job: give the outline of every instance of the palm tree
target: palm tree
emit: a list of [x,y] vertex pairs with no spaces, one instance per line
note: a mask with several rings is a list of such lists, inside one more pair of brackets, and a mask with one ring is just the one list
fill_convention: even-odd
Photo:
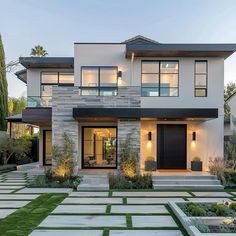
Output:
[[30,55],[34,56],[43,57],[49,54],[47,52],[43,47],[44,46],[38,45],[35,46],[35,47],[31,49],[31,54]]

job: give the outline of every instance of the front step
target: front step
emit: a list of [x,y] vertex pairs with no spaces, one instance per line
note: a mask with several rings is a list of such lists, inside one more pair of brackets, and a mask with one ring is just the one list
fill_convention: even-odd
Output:
[[78,191],[85,190],[109,190],[109,185],[108,176],[106,175],[84,175],[82,181],[82,182],[77,188]]
[[221,184],[219,180],[200,180],[186,179],[188,180],[184,179],[180,179],[178,180],[153,180],[153,183],[159,185],[179,185],[177,184],[182,183],[184,185],[219,185]]
[[179,189],[184,190],[221,190],[225,188],[221,185],[153,185],[153,189],[158,190],[178,190],[176,189],[181,190]]
[[153,188],[158,190],[158,189],[162,190],[179,189],[187,190],[188,189],[201,190],[207,189],[211,190],[215,190],[224,189],[217,177],[212,175],[195,175],[197,176],[191,175],[171,175],[169,176],[165,175],[162,175],[158,176],[154,176],[152,177],[153,183]]

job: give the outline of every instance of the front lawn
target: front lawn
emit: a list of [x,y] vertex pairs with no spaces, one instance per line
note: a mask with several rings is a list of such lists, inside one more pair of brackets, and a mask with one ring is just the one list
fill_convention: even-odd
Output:
[[18,210],[6,218],[0,221],[0,235],[9,236],[28,236],[41,222],[44,219],[51,213],[64,198],[66,198],[67,194],[61,194],[63,193],[55,194],[43,194],[36,199],[31,202],[24,207]]

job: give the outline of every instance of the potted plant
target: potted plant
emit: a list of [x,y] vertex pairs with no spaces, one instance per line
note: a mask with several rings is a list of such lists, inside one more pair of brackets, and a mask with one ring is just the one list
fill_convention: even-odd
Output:
[[156,171],[157,166],[157,162],[156,162],[154,157],[150,156],[148,156],[145,161],[145,171]]
[[191,162],[191,170],[194,171],[202,171],[202,162],[200,157],[197,156],[193,158]]

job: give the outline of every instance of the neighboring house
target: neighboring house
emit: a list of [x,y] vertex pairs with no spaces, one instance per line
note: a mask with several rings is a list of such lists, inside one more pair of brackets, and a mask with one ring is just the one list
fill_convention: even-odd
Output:
[[235,93],[231,95],[226,101],[228,104],[230,108],[230,128],[231,134],[235,132],[236,132],[236,93]]
[[144,161],[149,156],[156,157],[158,169],[189,169],[193,157],[198,156],[202,158],[204,170],[208,170],[208,160],[212,157],[223,157],[224,115],[224,60],[236,51],[236,44],[163,44],[141,36],[137,36],[121,43],[74,43],[74,57],[20,57],[20,63],[27,69],[18,74],[18,78],[27,83],[28,107],[22,112],[22,121],[40,126],[40,161],[42,165],[51,165],[52,145],[61,145],[62,135],[66,131],[75,142],[75,160],[77,164],[77,170],[85,168],[119,168],[119,154],[127,135],[131,133],[131,140],[133,148],[137,150],[140,155],[140,168],[144,168]]

